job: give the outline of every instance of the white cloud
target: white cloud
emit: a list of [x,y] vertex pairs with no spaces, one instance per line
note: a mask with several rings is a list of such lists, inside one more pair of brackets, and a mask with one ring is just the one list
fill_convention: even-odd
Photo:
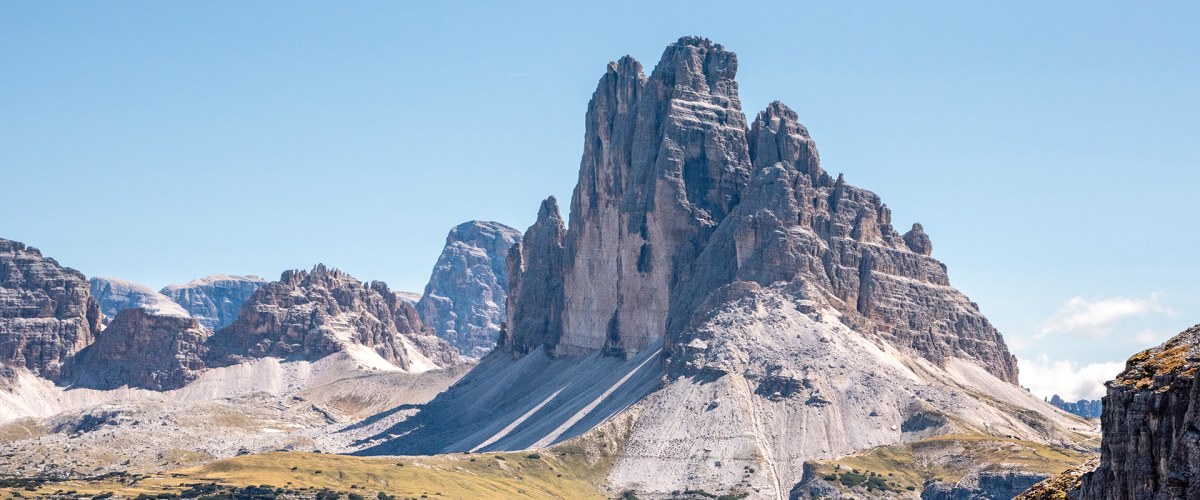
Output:
[[1060,332],[1092,337],[1102,337],[1110,334],[1110,326],[1123,319],[1136,316],[1143,317],[1149,314],[1160,314],[1174,317],[1174,311],[1159,304],[1158,294],[1151,294],[1150,299],[1116,297],[1107,299],[1091,300],[1080,297],[1071,298],[1051,317],[1044,322],[1036,337],[1040,338],[1053,333]]
[[1166,336],[1160,334],[1153,330],[1147,329],[1139,332],[1134,336],[1135,340],[1139,343],[1147,346],[1148,347],[1156,346],[1166,340]]
[[1057,394],[1065,400],[1073,402],[1082,399],[1098,399],[1105,394],[1104,382],[1112,379],[1124,369],[1124,363],[1120,361],[1092,363],[1080,366],[1077,362],[1062,360],[1051,361],[1043,355],[1035,359],[1019,359],[1020,381],[1023,386],[1028,387],[1033,394],[1045,398]]

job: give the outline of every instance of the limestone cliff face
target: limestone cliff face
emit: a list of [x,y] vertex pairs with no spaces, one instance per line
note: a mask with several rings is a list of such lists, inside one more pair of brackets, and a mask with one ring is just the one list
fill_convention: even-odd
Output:
[[206,366],[202,358],[207,351],[205,341],[211,332],[201,327],[196,319],[183,315],[158,314],[143,308],[123,308],[94,342],[74,356],[68,363],[61,380],[68,385],[98,389],[113,389],[124,386],[158,390],[167,390],[179,388],[196,379]]
[[0,366],[5,365],[10,368],[21,367],[46,377],[58,376],[65,360],[92,342],[101,329],[101,312],[99,306],[89,293],[89,283],[79,271],[61,266],[53,259],[42,256],[39,250],[15,241],[0,239]]
[[[750,288],[790,281],[813,291],[810,298],[839,311],[848,325],[943,366],[951,358],[969,359],[993,371],[1002,380],[1017,383],[1017,364],[998,333],[972,302],[950,285],[944,265],[929,256],[933,246],[919,223],[903,236],[893,228],[890,211],[877,195],[824,173],[815,144],[792,110],[775,101],[748,126],[737,95],[737,56],[709,40],[686,36],[668,48],[648,78],[637,61],[627,57],[610,64],[588,106],[583,158],[571,205],[570,229],[565,232],[561,275],[550,269],[544,283],[562,283],[561,292],[549,288],[537,296],[523,293],[510,300],[509,333],[514,339],[526,336],[521,325],[532,324],[559,337],[548,349],[554,355],[575,357],[598,351],[629,357],[663,340],[673,365],[684,373],[703,364],[683,346],[690,342],[707,313]],[[527,243],[520,251],[523,262],[554,261],[557,247],[549,244],[546,256]],[[561,299],[563,312],[543,317]]]
[[511,248],[521,237],[520,231],[496,222],[468,221],[453,228],[447,237],[445,246],[433,270],[428,284],[416,307],[425,323],[444,339],[466,356],[479,358],[494,348],[505,316],[508,282],[506,259]]
[[108,277],[94,277],[89,279],[90,287],[90,293],[99,305],[104,316],[103,320],[106,325],[116,317],[121,310],[132,308],[141,308],[160,315],[189,316],[188,312],[183,309],[170,298],[143,285],[120,279]]
[[507,264],[510,287],[508,297],[506,321],[498,347],[506,348],[515,355],[525,355],[540,349],[551,353],[559,343],[562,335],[563,291],[563,268],[565,256],[565,240],[566,229],[555,198],[550,197],[541,204],[536,222],[525,233],[521,242],[513,245],[507,258]]
[[233,323],[239,315],[242,304],[252,296],[255,291],[268,281],[256,276],[214,275],[191,281],[185,284],[167,286],[159,292],[181,306],[205,328],[214,331]]
[[1056,394],[1047,401],[1053,405],[1070,413],[1087,418],[1100,418],[1102,415],[1102,404],[1100,400],[1090,400],[1082,399],[1075,402],[1069,402],[1062,399],[1059,395]]
[[362,360],[369,364],[382,360],[406,371],[424,371],[458,364],[458,352],[422,324],[415,309],[380,282],[363,283],[338,270],[318,265],[311,271],[285,271],[279,281],[264,284],[243,306],[241,314],[235,323],[211,336],[208,360],[217,365],[234,363],[246,358],[268,357],[315,359],[343,350],[373,358]]
[[1200,362],[1200,324],[1169,340],[1161,346],[1136,354],[1128,360],[1125,370],[1114,380],[1108,383],[1108,391],[1103,400],[1101,461],[1096,470],[1083,476],[1082,489],[1073,493],[1077,498],[1098,499],[1153,498],[1166,499],[1200,498],[1200,410],[1200,387],[1196,377]]

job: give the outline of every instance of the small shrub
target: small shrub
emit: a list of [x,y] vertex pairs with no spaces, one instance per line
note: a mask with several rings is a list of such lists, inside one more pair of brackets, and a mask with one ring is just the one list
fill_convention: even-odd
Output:
[[541,455],[538,453],[531,453],[526,456],[526,458],[533,459],[540,459]]

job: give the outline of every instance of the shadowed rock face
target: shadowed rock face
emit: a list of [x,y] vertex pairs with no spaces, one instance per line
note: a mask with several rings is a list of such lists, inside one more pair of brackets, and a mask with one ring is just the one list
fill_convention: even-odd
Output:
[[1136,354],[1128,360],[1124,371],[1108,384],[1107,395],[1103,398],[1102,423],[1103,434],[1100,463],[1096,470],[1083,476],[1082,489],[1071,493],[1076,498],[1120,499],[1132,498],[1185,499],[1200,498],[1200,438],[1200,387],[1196,377],[1200,364],[1200,324],[1176,336],[1158,347]]
[[702,364],[685,349],[708,312],[749,289],[786,281],[818,291],[811,298],[840,312],[846,324],[941,365],[951,358],[971,359],[1010,383],[1017,382],[1017,366],[1001,337],[971,301],[949,285],[945,265],[929,257],[933,246],[919,223],[903,236],[892,227],[891,212],[876,194],[831,177],[822,169],[815,144],[792,110],[773,102],[748,125],[737,94],[737,56],[705,38],[685,37],[668,47],[649,78],[639,63],[628,56],[609,65],[588,106],[583,158],[571,205],[571,223],[562,247],[526,242],[520,249],[521,263],[557,262],[562,251],[562,271],[547,268],[543,279],[521,278],[520,293],[510,292],[509,336],[518,355],[541,342],[555,356],[578,356],[597,351],[630,356],[663,339],[674,366],[684,374]]
[[44,257],[37,249],[15,241],[0,239],[0,365],[25,368],[45,377],[53,377],[58,375],[65,360],[92,342],[101,329],[101,314],[99,306],[89,293],[89,285],[85,277],[78,271],[60,266],[54,259]]
[[479,358],[494,348],[505,316],[505,306],[509,284],[506,260],[511,247],[522,238],[520,232],[513,228],[494,222],[470,221],[459,225],[452,229],[446,239],[446,243],[417,307],[423,321],[464,355]]
[[338,270],[318,265],[311,271],[285,271],[279,281],[265,284],[243,305],[241,314],[235,323],[211,336],[208,360],[213,365],[232,364],[246,358],[269,357],[315,359],[344,350],[353,345],[365,346],[384,360],[404,370],[421,371],[458,364],[458,352],[422,324],[414,307],[396,295],[382,282],[363,283]]
[[67,384],[97,389],[113,389],[126,386],[157,390],[167,390],[179,388],[196,379],[206,366],[202,358],[207,351],[205,341],[211,332],[201,327],[195,319],[185,316],[156,314],[145,309],[135,307],[121,310],[92,344],[81,351],[68,363],[62,378]]
[[171,285],[164,288],[159,292],[181,306],[205,328],[214,331],[233,323],[239,315],[242,304],[252,296],[255,291],[268,281],[256,276],[215,275],[198,279],[182,285]]

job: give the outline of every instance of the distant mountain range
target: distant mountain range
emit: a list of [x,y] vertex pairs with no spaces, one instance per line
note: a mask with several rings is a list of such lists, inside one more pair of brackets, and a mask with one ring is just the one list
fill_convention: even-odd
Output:
[[1051,404],[1070,413],[1087,418],[1100,418],[1102,411],[1102,400],[1088,400],[1084,399],[1074,402],[1068,402],[1063,400],[1059,395],[1055,394],[1046,401]]

